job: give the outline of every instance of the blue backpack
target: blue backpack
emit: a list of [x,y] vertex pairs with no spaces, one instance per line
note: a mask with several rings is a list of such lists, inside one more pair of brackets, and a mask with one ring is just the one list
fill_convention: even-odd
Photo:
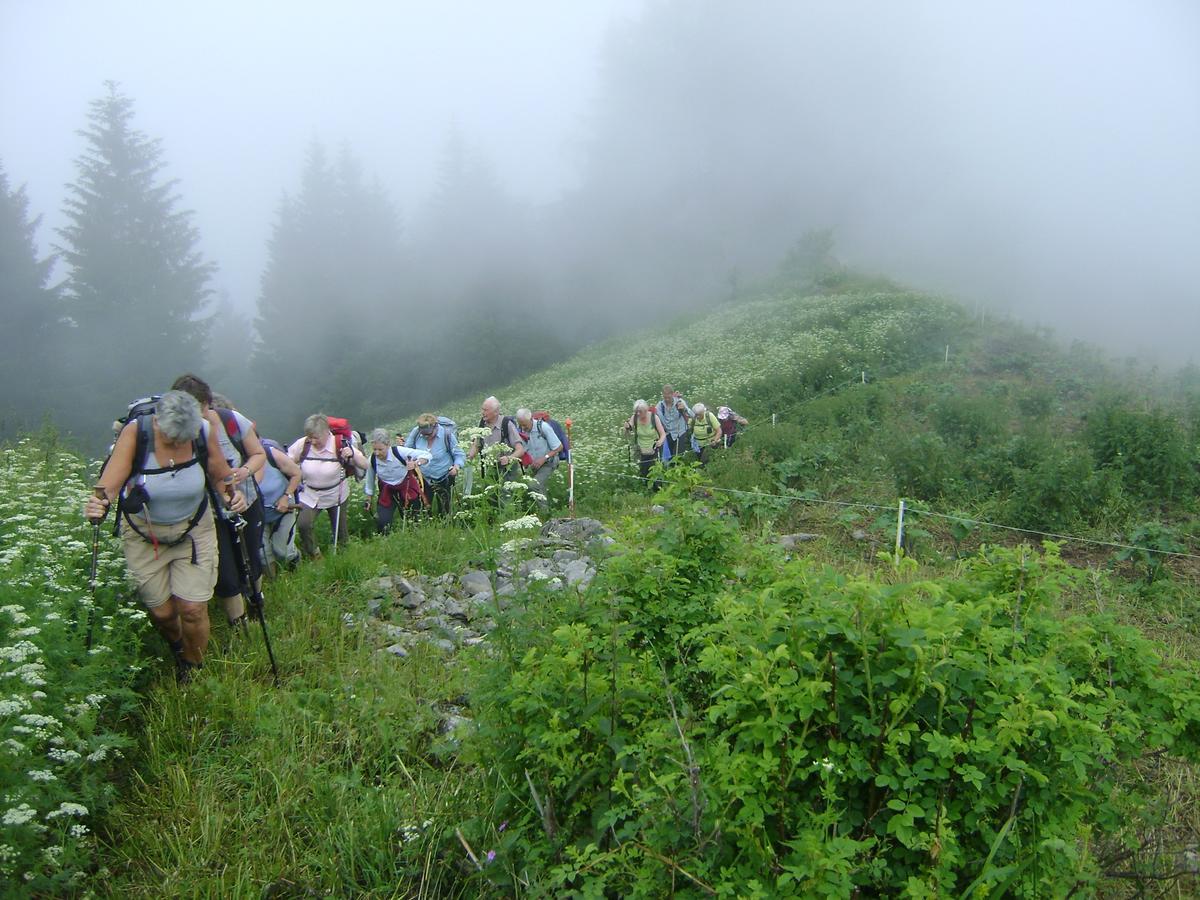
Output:
[[552,418],[548,412],[544,411],[539,411],[532,414],[535,421],[543,422],[549,426],[561,442],[561,448],[558,454],[558,458],[562,461],[569,461],[570,457],[570,443],[569,438],[562,424]]

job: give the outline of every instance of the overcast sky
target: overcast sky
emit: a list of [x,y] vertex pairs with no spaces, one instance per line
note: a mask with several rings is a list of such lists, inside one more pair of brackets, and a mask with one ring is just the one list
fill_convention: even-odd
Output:
[[596,87],[600,48],[610,25],[626,21],[642,7],[642,0],[546,0],[447,2],[315,2],[308,0],[169,2],[118,0],[0,0],[0,157],[13,185],[27,184],[33,211],[45,215],[40,237],[48,245],[82,141],[74,132],[84,125],[89,101],[101,95],[105,79],[115,79],[135,102],[136,125],[151,137],[162,137],[170,174],[178,177],[185,205],[195,210],[205,252],[221,266],[216,285],[230,291],[239,305],[254,303],[266,252],[266,242],[282,190],[295,190],[306,144],[316,137],[332,147],[347,140],[370,174],[379,174],[406,217],[428,192],[437,155],[454,123],[485,153],[514,193],[538,203],[552,200],[574,176],[575,149]]
[[[743,192],[789,197],[838,231],[839,247],[853,262],[1055,326],[1061,335],[1101,340],[1118,349],[1177,361],[1200,358],[1200,7],[1198,0],[1063,0],[1059,2],[778,2],[665,4],[660,0],[512,0],[508,2],[75,2],[0,0],[0,156],[13,184],[27,184],[33,212],[46,216],[40,237],[48,247],[81,142],[75,133],[106,78],[117,80],[136,105],[138,128],[163,140],[166,159],[202,234],[204,252],[222,268],[215,283],[246,309],[254,303],[279,195],[295,188],[307,142],[349,143],[371,176],[378,173],[409,220],[431,187],[437,155],[452,124],[484,152],[511,193],[536,205],[553,201],[576,179],[599,107],[601,51],[611,28],[648,17],[642,41],[697,92],[693,147],[728,147],[713,181]],[[672,178],[681,148],[672,145],[641,176]],[[728,83],[738,85],[722,114],[737,125],[703,118]],[[743,245],[784,246],[793,235],[746,235]],[[802,155],[818,180],[787,182]],[[670,145],[651,123],[640,122],[651,149]],[[786,183],[754,182],[759,172],[782,173]],[[662,27],[662,16],[684,18],[681,28]]]

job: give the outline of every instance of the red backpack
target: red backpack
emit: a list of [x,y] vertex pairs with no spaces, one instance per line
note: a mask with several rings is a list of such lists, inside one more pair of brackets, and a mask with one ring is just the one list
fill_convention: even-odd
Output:
[[[341,450],[345,447],[354,447],[354,434],[347,419],[327,415],[329,430],[335,437],[335,452],[340,456]],[[361,479],[365,473],[360,472],[353,461],[342,461],[346,476]],[[311,441],[306,440],[300,458],[300,463],[308,458],[311,448]]]

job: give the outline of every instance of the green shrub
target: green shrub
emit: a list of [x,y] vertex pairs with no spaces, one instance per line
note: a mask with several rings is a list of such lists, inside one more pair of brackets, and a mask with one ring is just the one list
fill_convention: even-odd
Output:
[[[528,635],[529,647],[491,670],[474,752],[495,767],[497,863],[480,874],[494,889],[511,890],[520,878],[533,895],[582,897],[714,894],[718,896],[1054,896],[1091,891],[1104,863],[1095,850],[1131,827],[1152,826],[1155,811],[1134,768],[1147,750],[1200,759],[1200,697],[1195,670],[1164,667],[1152,642],[1102,616],[1062,616],[1058,598],[1076,579],[1055,548],[991,550],[937,581],[887,583],[873,577],[852,578],[804,560],[783,565],[734,534],[704,583],[719,594],[692,605],[679,584],[654,585],[659,572],[695,571],[717,535],[696,535],[703,502],[678,491],[666,514],[687,524],[672,539],[641,551],[648,531],[637,525],[621,541],[623,597],[636,570],[647,572],[634,603],[612,597],[607,586],[559,607],[565,624]],[[695,677],[673,662],[691,659]]]
[[1192,464],[1192,454],[1185,434],[1177,419],[1162,409],[1136,410],[1117,401],[1105,401],[1088,412],[1085,433],[1087,442],[1097,466],[1119,472],[1126,490],[1140,499],[1167,501],[1178,499],[1196,488],[1196,478]]

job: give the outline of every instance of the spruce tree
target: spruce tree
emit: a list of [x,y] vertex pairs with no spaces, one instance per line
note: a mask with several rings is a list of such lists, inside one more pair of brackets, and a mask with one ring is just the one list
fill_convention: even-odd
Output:
[[78,132],[87,145],[76,161],[77,178],[68,188],[63,210],[69,223],[58,231],[63,243],[57,248],[70,269],[65,284],[66,308],[74,327],[80,358],[88,367],[88,383],[98,391],[95,398],[107,410],[148,392],[164,389],[179,372],[198,366],[203,359],[209,323],[203,316],[215,265],[205,261],[197,248],[199,236],[190,211],[178,207],[177,180],[165,178],[162,144],[133,127],[134,103],[109,81],[105,95],[91,103],[87,127]]
[[268,263],[263,275],[256,326],[260,339],[253,362],[259,384],[271,384],[270,405],[255,411],[276,434],[296,434],[304,416],[318,410],[358,420],[380,408],[368,396],[380,390],[394,398],[399,371],[393,366],[376,373],[373,365],[392,350],[410,324],[396,313],[399,225],[396,211],[377,181],[369,186],[348,147],[332,163],[322,144],[314,141],[308,149],[298,193],[283,196],[270,240]]
[[28,200],[24,187],[11,188],[5,171],[0,165],[0,308],[5,327],[0,328],[0,385],[4,385],[0,406],[0,437],[10,438],[18,431],[31,428],[58,412],[53,386],[58,382],[55,343],[58,314],[55,304],[56,292],[47,286],[54,257],[39,259],[35,236],[41,217],[29,218]]

